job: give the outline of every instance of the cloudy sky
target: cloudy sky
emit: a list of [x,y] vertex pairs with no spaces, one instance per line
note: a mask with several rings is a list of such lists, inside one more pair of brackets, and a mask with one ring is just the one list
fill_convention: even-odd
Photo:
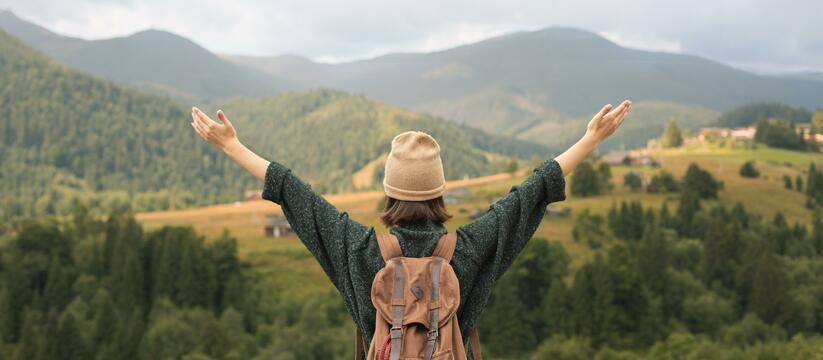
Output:
[[807,70],[823,71],[823,0],[708,0],[561,1],[555,0],[241,0],[227,1],[205,0],[0,0],[0,9],[10,9],[19,16],[62,34],[91,39],[122,36],[149,28],[168,30],[185,36],[216,52],[254,55],[301,54],[320,61],[337,62],[373,56],[396,51],[432,51],[515,31],[534,30],[550,26],[572,26],[596,32],[624,46],[699,55],[743,68],[765,72]]

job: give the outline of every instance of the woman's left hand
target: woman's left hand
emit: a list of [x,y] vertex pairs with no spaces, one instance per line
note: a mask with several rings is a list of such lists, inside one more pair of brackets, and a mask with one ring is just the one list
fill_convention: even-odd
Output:
[[220,150],[227,151],[229,148],[240,144],[236,131],[232,124],[221,109],[217,112],[217,116],[222,123],[218,123],[207,116],[206,114],[196,107],[192,107],[192,116],[193,120],[191,124],[200,137]]

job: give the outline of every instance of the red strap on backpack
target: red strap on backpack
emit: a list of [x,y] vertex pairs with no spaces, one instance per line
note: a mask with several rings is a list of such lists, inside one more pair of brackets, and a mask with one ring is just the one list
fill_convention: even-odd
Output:
[[391,343],[391,339],[390,335],[385,337],[385,339],[378,352],[378,359],[381,360],[390,360]]

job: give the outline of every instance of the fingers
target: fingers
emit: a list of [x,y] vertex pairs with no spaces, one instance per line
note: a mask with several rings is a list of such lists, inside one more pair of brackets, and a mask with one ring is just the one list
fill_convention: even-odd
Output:
[[616,123],[626,115],[631,105],[631,102],[627,100],[623,101],[618,107],[607,115],[611,121]]
[[230,121],[226,115],[224,114],[222,110],[218,110],[217,115],[221,122],[225,125],[229,127],[233,127],[232,123]]
[[629,112],[631,108],[632,104],[629,100],[628,103],[626,107],[619,115],[615,120],[615,127],[619,127],[625,119]]
[[197,134],[204,140],[208,140],[206,132],[201,128],[200,129],[200,125],[194,121],[192,121],[191,124]]
[[203,112],[198,108],[197,107],[193,107],[192,109],[194,114],[197,115],[199,121],[203,128],[209,128],[218,125],[215,121],[210,118]]
[[595,118],[601,118],[611,111],[613,107],[611,104],[606,104],[595,116]]

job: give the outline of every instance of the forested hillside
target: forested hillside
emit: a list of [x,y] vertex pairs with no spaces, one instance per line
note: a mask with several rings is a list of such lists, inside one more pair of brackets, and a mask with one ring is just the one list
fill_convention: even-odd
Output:
[[[55,63],[0,31],[0,106],[4,111],[0,124],[0,161],[1,219],[11,216],[66,213],[77,203],[86,203],[95,208],[121,208],[131,206],[142,211],[239,200],[244,190],[257,188],[261,185],[199,139],[189,127],[189,113],[165,98],[146,95],[76,71]],[[246,142],[265,156],[295,167],[296,172],[325,190],[350,188],[352,174],[389,147],[392,136],[401,131],[413,129],[431,131],[443,143],[446,172],[450,178],[481,175],[496,169],[493,159],[502,154],[528,159],[537,154],[544,155],[549,151],[541,146],[492,136],[470,129],[381,105],[361,97],[325,91],[318,91],[268,99],[228,101],[222,104],[230,116],[235,117]]]
[[[535,156],[546,157],[552,154],[547,148],[531,143],[489,135],[479,130],[377,103],[367,98],[329,90],[317,90],[304,93],[294,93],[272,98],[235,98],[210,104],[212,110],[223,109],[238,128],[242,139],[261,152],[287,165],[322,189],[343,190],[351,188],[351,175],[373,160],[389,152],[391,141],[398,133],[409,130],[425,131],[435,137],[440,145],[447,179],[454,179],[503,170],[506,163],[500,155],[522,159],[530,159]],[[382,166],[373,175],[382,179]]]

